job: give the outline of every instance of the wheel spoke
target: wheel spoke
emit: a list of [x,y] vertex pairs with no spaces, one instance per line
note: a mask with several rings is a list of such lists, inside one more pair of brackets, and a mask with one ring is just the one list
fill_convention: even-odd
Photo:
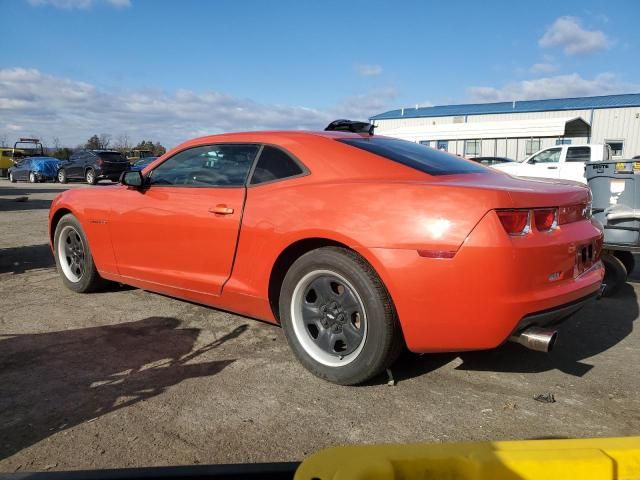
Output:
[[302,312],[304,320],[307,321],[316,319],[320,319],[322,315],[321,314],[317,305],[306,303],[308,302],[303,302],[302,307]]
[[342,334],[343,339],[348,349],[354,348],[359,345],[362,340],[362,336],[363,332],[355,328],[350,321],[343,325]]
[[334,336],[329,330],[324,328],[320,328],[318,335],[314,340],[319,347],[325,351],[329,352],[333,352],[332,337]]

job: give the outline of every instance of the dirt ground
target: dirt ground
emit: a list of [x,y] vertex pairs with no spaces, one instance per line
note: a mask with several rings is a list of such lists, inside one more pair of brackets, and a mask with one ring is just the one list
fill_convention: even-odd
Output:
[[[350,443],[419,442],[640,435],[640,334],[633,328],[638,316],[640,283],[631,280],[616,297],[591,303],[561,328],[557,346],[551,354],[535,353],[512,343],[493,351],[457,354],[405,355],[392,370],[398,384],[389,387],[384,376],[362,387],[338,387],[311,376],[296,362],[278,327],[133,288],[115,286],[104,293],[81,295],[65,289],[58,277],[47,243],[47,209],[52,198],[64,188],[78,188],[53,184],[12,184],[0,179],[0,471],[21,471],[300,460],[323,447]],[[534,396],[553,392],[556,403],[540,403]],[[27,202],[14,201],[18,196],[28,196]]]

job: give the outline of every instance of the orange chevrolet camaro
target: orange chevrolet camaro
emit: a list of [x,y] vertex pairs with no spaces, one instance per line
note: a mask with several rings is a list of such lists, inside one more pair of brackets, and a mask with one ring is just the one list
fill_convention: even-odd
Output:
[[362,122],[336,121],[323,132],[281,131],[236,133],[208,136],[188,141],[157,159],[142,171],[125,172],[119,185],[68,190],[55,197],[49,213],[50,241],[64,284],[76,292],[94,291],[107,279],[280,324],[296,357],[313,374],[339,384],[358,384],[386,369],[405,346],[414,353],[490,349],[510,340],[536,350],[549,351],[557,335],[552,327],[578,310],[586,301],[598,294],[604,274],[600,257],[602,230],[590,220],[590,194],[587,187],[550,180],[516,178],[467,160],[411,142],[376,135]]

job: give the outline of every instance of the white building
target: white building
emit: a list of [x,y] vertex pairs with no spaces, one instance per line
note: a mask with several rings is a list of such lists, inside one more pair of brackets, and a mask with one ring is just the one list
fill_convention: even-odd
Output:
[[630,158],[640,154],[640,93],[606,96],[475,104],[406,108],[382,113],[371,117],[370,121],[376,125],[376,134],[391,136],[422,143],[435,148],[443,148],[452,153],[467,156],[500,156],[520,160],[542,148],[565,143],[608,143],[611,147],[615,158]]

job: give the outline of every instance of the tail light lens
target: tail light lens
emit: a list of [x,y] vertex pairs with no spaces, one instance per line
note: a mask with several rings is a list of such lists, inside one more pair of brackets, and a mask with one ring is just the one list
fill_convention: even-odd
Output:
[[498,210],[497,214],[506,232],[510,235],[522,235],[528,232],[529,228],[529,220],[530,210]]
[[94,162],[98,165],[102,165],[104,164],[104,160],[99,158],[100,159],[98,159]]
[[542,231],[549,231],[557,225],[557,208],[547,208],[543,209],[534,209],[534,219],[537,230]]
[[576,222],[585,219],[589,219],[591,216],[591,205],[589,201],[588,203],[584,203],[565,207],[560,207],[558,214],[558,223],[559,225]]

